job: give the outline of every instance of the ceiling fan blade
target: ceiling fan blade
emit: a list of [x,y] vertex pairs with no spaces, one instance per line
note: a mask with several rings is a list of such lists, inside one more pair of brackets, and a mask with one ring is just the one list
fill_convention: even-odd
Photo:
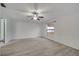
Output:
[[41,21],[40,20],[39,17],[37,20]]
[[5,7],[7,6],[3,3],[1,3],[1,7],[7,8]]
[[32,18],[32,16],[25,16],[28,17]]
[[43,16],[39,16],[39,18],[45,18]]
[[31,13],[24,13],[24,15],[26,15],[28,17],[32,17],[34,15]]

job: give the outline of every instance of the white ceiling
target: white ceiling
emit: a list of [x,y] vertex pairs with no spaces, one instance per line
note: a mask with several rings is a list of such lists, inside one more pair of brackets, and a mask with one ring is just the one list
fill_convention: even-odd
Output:
[[[75,17],[78,16],[79,18],[79,4],[75,3],[77,4],[71,3],[61,3],[63,4],[59,3],[38,3],[38,10],[42,12],[41,13],[45,18],[40,20],[43,22],[49,22],[54,20],[58,20],[58,18],[67,16],[71,17]],[[6,3],[5,6],[6,4],[7,8],[3,10],[0,6],[0,9],[4,15],[5,16],[7,17],[5,18],[9,18],[9,17],[14,19],[21,20],[29,20],[32,18],[28,17],[27,18],[26,12],[27,14],[30,10],[34,10],[34,4],[32,3]]]

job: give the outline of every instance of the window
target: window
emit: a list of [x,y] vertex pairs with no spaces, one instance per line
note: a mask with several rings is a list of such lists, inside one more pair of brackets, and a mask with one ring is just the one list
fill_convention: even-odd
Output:
[[47,27],[47,32],[54,32],[55,31],[55,27]]

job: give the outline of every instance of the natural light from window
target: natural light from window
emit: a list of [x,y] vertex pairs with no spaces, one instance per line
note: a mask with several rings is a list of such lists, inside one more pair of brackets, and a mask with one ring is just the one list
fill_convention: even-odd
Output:
[[55,31],[55,27],[47,27],[47,32],[54,32]]

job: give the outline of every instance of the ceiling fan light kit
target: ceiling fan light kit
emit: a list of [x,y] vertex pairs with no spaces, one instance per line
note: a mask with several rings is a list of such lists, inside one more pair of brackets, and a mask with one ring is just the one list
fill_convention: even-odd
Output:
[[37,18],[37,15],[33,15],[33,20],[37,20],[38,16]]

